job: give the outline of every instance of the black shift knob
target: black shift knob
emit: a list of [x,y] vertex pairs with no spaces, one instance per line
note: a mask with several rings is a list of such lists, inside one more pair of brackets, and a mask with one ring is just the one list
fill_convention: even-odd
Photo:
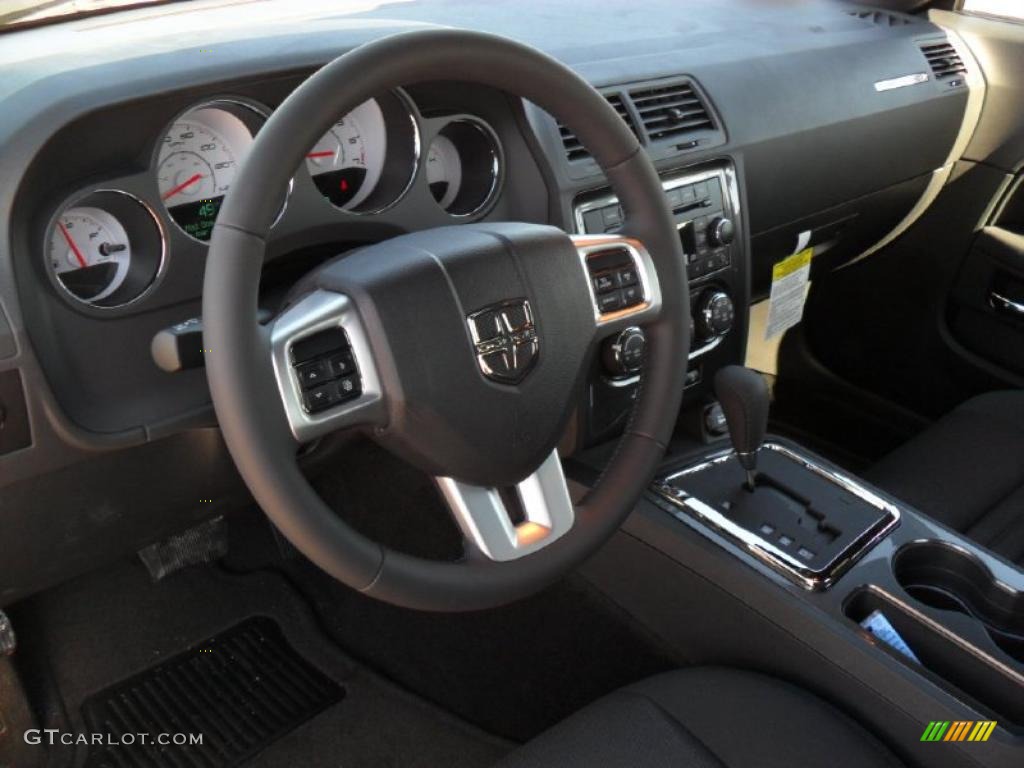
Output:
[[732,442],[741,464],[751,476],[756,467],[757,454],[764,441],[767,425],[770,399],[767,385],[762,375],[748,368],[734,365],[719,369],[714,380],[714,389],[725,416]]

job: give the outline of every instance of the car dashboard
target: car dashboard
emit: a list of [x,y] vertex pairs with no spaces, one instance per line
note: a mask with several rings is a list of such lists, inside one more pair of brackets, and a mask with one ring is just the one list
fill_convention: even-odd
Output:
[[[5,416],[0,435],[0,535],[25,545],[0,564],[0,605],[246,499],[219,436],[202,365],[200,310],[204,267],[213,221],[246,150],[267,118],[318,67],[366,40],[434,24],[466,26],[522,39],[565,61],[596,86],[628,124],[657,168],[686,253],[694,309],[686,404],[700,407],[715,369],[744,360],[750,302],[768,294],[772,265],[801,247],[815,247],[814,270],[834,269],[862,256],[905,222],[956,158],[982,90],[978,69],[953,34],[922,18],[895,16],[880,21],[845,3],[659,2],[582,19],[571,3],[526,3],[515,20],[495,7],[418,2],[339,14],[304,4],[262,4],[248,19],[229,18],[230,5],[146,9],[18,33],[0,58],[10,76],[0,89],[0,396]],[[280,199],[280,214],[270,233],[260,303],[267,318],[279,311],[300,275],[323,261],[405,232],[482,220],[548,223],[579,234],[615,232],[623,215],[599,167],[569,130],[530,102],[454,78],[380,94],[339,120],[309,152],[287,189],[265,191]],[[606,340],[580,396],[567,451],[602,443],[620,434],[638,386],[637,328]],[[594,289],[609,307],[628,300],[628,277],[604,275]],[[54,490],[70,483],[80,490],[73,499]]]

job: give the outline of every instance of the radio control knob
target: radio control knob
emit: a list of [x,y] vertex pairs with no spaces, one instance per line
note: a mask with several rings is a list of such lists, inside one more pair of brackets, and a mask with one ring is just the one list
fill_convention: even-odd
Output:
[[726,246],[732,243],[735,238],[735,226],[731,219],[724,217],[717,217],[711,223],[708,228],[707,237],[710,244],[715,247]]
[[697,303],[695,320],[699,337],[703,340],[707,341],[726,334],[733,326],[735,319],[735,306],[730,296],[722,290],[712,290],[702,295]]
[[614,376],[624,376],[636,374],[640,371],[643,362],[646,344],[645,334],[640,328],[632,327],[622,331],[617,335],[606,340],[602,353],[603,362],[606,370]]

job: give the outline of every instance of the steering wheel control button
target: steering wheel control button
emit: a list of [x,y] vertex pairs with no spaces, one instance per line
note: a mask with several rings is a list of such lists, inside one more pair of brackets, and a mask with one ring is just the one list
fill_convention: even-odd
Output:
[[632,266],[627,266],[629,267],[620,268],[616,273],[617,284],[622,287],[634,286],[638,284],[639,280],[636,269]]
[[309,390],[304,393],[304,406],[308,412],[313,413],[324,410],[334,405],[338,402],[337,390],[332,384],[328,383]]
[[594,287],[599,294],[611,291],[616,287],[616,281],[612,273],[606,273],[595,276],[593,279]]
[[506,384],[515,384],[521,381],[537,359],[539,352],[539,339],[529,301],[525,299],[514,299],[474,312],[467,317],[467,324],[471,333],[480,370],[487,379]]
[[634,285],[623,288],[621,292],[624,307],[631,307],[640,304],[643,300],[642,292],[639,286]]
[[607,314],[619,310],[624,306],[622,291],[614,290],[606,293],[599,294],[597,300],[599,310],[603,314]]
[[310,335],[295,342],[292,347],[293,369],[302,390],[302,405],[307,414],[318,413],[341,403],[357,398],[362,392],[361,382],[348,339],[341,328],[333,328]]
[[637,261],[637,256],[632,249],[615,244],[604,248],[595,248],[585,255],[586,265],[593,289],[595,306],[600,319],[618,312],[643,305],[646,299]]
[[314,387],[330,379],[328,360],[316,360],[299,366],[296,369],[300,383],[303,388]]
[[328,373],[331,377],[346,376],[356,371],[356,366],[350,351],[343,351],[331,355],[326,362]]
[[361,393],[361,387],[359,377],[355,375],[342,378],[336,382],[337,395],[340,402],[347,401],[359,396]]

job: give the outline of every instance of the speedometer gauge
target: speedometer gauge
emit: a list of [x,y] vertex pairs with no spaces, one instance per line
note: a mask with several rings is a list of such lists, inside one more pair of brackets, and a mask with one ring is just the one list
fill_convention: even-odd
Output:
[[160,195],[169,214],[185,233],[201,241],[208,240],[224,196],[233,183],[238,170],[252,144],[255,130],[262,118],[249,108],[232,102],[216,102],[188,110],[172,124],[163,138],[159,154],[157,175]]
[[355,208],[372,194],[380,179],[387,150],[387,134],[383,112],[377,101],[372,99],[363,103],[336,123],[306,155],[306,165],[317,187],[335,206],[347,210]]

